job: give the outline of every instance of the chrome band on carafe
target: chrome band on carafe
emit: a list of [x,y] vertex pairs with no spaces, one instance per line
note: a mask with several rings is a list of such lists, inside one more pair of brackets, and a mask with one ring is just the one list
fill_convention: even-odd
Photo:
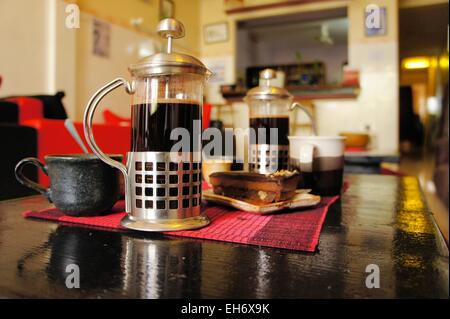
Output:
[[249,163],[249,170],[253,172],[257,172],[263,174],[267,174],[276,172],[277,170],[288,169],[289,153],[289,145],[261,144],[250,144]]
[[195,217],[200,215],[201,194],[201,182],[202,184],[200,153],[182,153],[181,156],[176,153],[164,152],[128,152],[128,169],[131,185],[130,189],[131,207],[131,219],[136,220],[148,220],[181,219]]

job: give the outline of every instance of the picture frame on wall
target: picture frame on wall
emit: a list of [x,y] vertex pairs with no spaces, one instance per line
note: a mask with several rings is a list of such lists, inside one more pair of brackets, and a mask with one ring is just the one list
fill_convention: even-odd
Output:
[[221,23],[217,23],[209,24],[204,26],[204,39],[205,43],[210,44],[224,42],[228,41],[229,34],[228,29],[228,23],[226,22],[219,22]]
[[160,0],[160,20],[168,18],[174,18],[175,9],[175,5],[173,0]]
[[93,55],[104,58],[109,58],[110,54],[111,40],[111,25],[107,23],[100,20],[95,19],[92,21],[93,25],[92,31],[93,33],[92,37],[93,41]]

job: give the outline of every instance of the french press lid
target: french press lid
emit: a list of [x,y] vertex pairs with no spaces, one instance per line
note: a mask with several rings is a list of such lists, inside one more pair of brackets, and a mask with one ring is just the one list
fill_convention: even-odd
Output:
[[180,73],[197,74],[209,76],[211,73],[203,63],[194,57],[184,54],[172,52],[172,40],[184,37],[185,31],[183,24],[179,21],[169,18],[160,21],[157,28],[157,33],[163,38],[167,39],[167,52],[158,53],[144,58],[137,63],[130,66],[129,70],[132,76],[143,77],[153,75],[167,75]]
[[292,96],[288,91],[282,88],[269,85],[272,80],[276,78],[276,74],[275,70],[271,69],[265,69],[260,72],[260,85],[251,89],[247,92],[246,99],[261,100],[265,100],[282,99],[291,98]]

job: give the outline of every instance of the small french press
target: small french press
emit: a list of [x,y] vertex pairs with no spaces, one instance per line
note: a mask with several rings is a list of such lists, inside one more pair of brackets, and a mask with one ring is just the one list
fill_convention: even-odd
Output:
[[249,107],[250,128],[249,171],[265,174],[272,173],[278,170],[288,169],[289,163],[289,112],[296,108],[300,109],[306,113],[312,123],[314,132],[315,133],[314,121],[309,111],[303,106],[297,102],[293,102],[294,98],[288,91],[282,88],[271,85],[271,80],[276,79],[276,72],[272,69],[266,69],[260,72],[260,85],[249,90],[244,100],[248,103]]

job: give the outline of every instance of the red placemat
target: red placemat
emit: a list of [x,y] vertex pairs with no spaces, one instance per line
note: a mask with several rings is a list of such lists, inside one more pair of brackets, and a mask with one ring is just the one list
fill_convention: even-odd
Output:
[[[337,200],[338,196],[333,197],[324,197],[319,205],[314,208],[264,216],[248,213],[231,208],[219,206],[206,206],[202,208],[211,221],[209,225],[201,229],[185,231],[166,232],[167,235],[179,236],[228,242],[305,251],[311,252],[315,251],[319,239],[321,228],[330,205]],[[125,216],[124,207],[124,202],[120,201],[115,205],[111,214],[106,216],[90,217],[74,217],[66,216],[55,208],[24,212],[23,217],[28,218],[37,218],[84,226],[109,229],[115,231],[129,231],[120,225],[121,219]]]

